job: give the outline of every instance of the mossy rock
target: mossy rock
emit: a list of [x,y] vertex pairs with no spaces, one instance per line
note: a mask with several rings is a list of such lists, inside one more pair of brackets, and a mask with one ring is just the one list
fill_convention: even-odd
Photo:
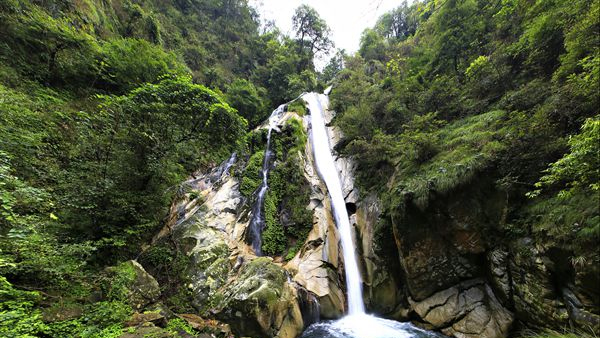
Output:
[[104,283],[103,290],[107,299],[114,300],[123,301],[129,304],[135,309],[141,309],[152,303],[156,302],[159,298],[161,294],[160,287],[157,281],[136,261],[131,260],[114,267],[107,268],[107,278]]
[[285,270],[272,262],[269,257],[260,257],[244,265],[239,276],[233,284],[227,286],[227,290],[220,305],[221,311],[218,315],[219,319],[230,324],[233,331],[236,334],[258,338],[275,336],[280,328],[286,313],[294,306],[295,298],[291,296],[287,284],[287,278]]
[[220,233],[211,228],[199,226],[189,233],[194,233],[194,237],[187,237],[185,238],[193,239],[195,243],[190,253],[192,262],[188,269],[186,274],[190,280],[188,286],[188,288],[193,296],[193,306],[202,313],[209,311],[216,305],[217,301],[220,297],[218,291],[226,282],[231,267],[228,259],[230,254],[229,248],[223,239]]

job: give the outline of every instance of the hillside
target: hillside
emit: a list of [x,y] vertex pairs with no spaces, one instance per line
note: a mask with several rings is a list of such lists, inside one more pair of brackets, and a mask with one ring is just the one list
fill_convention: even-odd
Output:
[[[348,249],[356,255],[357,281],[366,312],[391,320],[393,329],[417,337],[596,337],[600,331],[600,2],[585,0],[431,0],[403,2],[363,32],[358,52],[333,51],[331,30],[316,10],[303,4],[292,17],[293,37],[265,24],[246,0],[0,0],[0,337],[280,337],[321,337],[311,324],[335,325],[349,311]],[[330,186],[323,178],[332,175],[339,181],[352,247],[345,244]],[[332,146],[336,169],[325,174],[315,161],[316,149]],[[313,115],[322,113],[329,142],[313,143]],[[318,72],[314,59],[328,54],[332,60]],[[320,92],[331,85],[329,96],[303,93]]]

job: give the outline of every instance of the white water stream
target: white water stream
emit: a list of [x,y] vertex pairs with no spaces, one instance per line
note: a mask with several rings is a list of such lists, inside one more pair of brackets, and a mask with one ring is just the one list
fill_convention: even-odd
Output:
[[332,154],[332,150],[329,141],[330,139],[324,121],[323,113],[328,105],[328,98],[325,94],[309,93],[302,97],[307,103],[310,111],[311,119],[311,138],[315,160],[318,172],[325,183],[329,192],[334,216],[341,240],[344,262],[347,288],[348,302],[348,311],[350,315],[361,314],[365,312],[362,294],[362,283],[357,263],[349,220],[340,180]]
[[268,176],[271,165],[271,159],[273,154],[270,148],[272,131],[275,127],[282,114],[284,114],[287,103],[281,105],[273,111],[268,120],[269,123],[267,135],[267,142],[261,172],[261,176],[262,180],[258,190],[256,201],[253,207],[251,220],[249,225],[251,238],[251,243],[256,255],[258,256],[262,256],[262,232],[265,226],[265,222],[262,214],[265,195],[268,189]]
[[339,175],[334,160],[328,134],[323,115],[328,107],[329,102],[327,94],[331,89],[327,89],[324,94],[308,93],[302,97],[307,103],[310,111],[311,121],[311,141],[316,165],[320,176],[326,184],[330,197],[335,220],[341,239],[346,279],[348,306],[348,315],[338,321],[329,321],[313,324],[302,334],[301,338],[420,338],[441,337],[440,335],[420,329],[409,323],[403,323],[379,318],[366,314],[362,294],[362,282],[358,267],[349,219],[343,194]]

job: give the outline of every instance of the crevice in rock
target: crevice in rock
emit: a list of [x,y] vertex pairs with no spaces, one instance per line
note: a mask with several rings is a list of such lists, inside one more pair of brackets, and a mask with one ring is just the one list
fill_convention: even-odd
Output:
[[347,203],[346,204],[346,209],[349,216],[351,216],[356,213],[357,209],[357,207],[355,203],[349,202]]
[[455,294],[451,294],[447,297],[443,303],[441,303],[435,304],[429,307],[425,312],[423,316],[423,320],[424,319],[428,316],[431,311],[437,308],[444,306],[448,303],[451,298],[456,297],[457,304],[458,302],[459,293]]

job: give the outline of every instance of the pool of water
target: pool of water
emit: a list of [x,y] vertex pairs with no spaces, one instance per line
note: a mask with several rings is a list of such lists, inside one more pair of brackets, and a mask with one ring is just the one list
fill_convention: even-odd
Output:
[[301,338],[441,338],[446,336],[418,328],[411,324],[378,318],[370,315],[362,314],[358,315],[350,315],[336,321],[326,321],[313,324],[306,329],[301,336]]

